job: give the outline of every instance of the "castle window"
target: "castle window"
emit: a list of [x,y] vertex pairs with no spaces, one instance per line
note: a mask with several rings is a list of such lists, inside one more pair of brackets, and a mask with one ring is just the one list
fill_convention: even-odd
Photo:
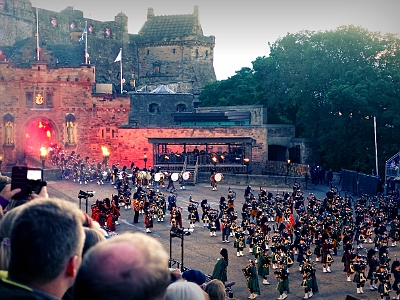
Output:
[[176,49],[172,49],[172,53],[175,54],[176,54]]
[[209,55],[208,50],[206,50],[205,55],[207,57],[208,57],[208,53]]
[[148,48],[147,53],[148,56],[150,54],[150,50]]
[[26,95],[26,107],[28,108],[32,108],[33,106],[33,93],[31,92],[27,92]]
[[65,116],[66,128],[66,143],[69,144],[75,144],[75,136],[76,132],[75,125],[75,117],[73,114],[69,114]]
[[50,93],[46,93],[46,107],[49,108],[53,108],[53,101],[52,96],[54,96]]
[[186,105],[181,103],[182,104],[178,104],[176,107],[176,111],[179,112],[185,112],[186,110]]
[[154,72],[155,74],[159,74],[160,72],[160,66],[155,66],[154,68]]
[[196,58],[200,57],[199,56],[199,52],[197,48],[195,51]]
[[9,113],[5,115],[3,119],[4,123],[5,131],[5,144],[8,145],[12,145],[14,144],[13,140],[14,130],[14,117],[10,114]]
[[153,103],[149,105],[149,112],[152,113],[158,113],[160,112],[159,105],[157,103]]

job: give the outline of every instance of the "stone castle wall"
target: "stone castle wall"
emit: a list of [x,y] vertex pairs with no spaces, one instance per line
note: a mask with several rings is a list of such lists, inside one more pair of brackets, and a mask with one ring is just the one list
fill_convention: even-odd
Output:
[[[84,55],[85,43],[79,41],[86,23],[88,27],[87,44],[89,56],[88,61],[97,67],[97,79],[99,83],[112,83],[116,92],[120,90],[119,63],[113,63],[121,47],[123,51],[123,74],[126,81],[124,90],[131,91],[144,86],[152,86],[160,84],[170,84],[189,83],[189,85],[181,85],[181,92],[187,92],[199,94],[200,90],[206,83],[216,80],[215,72],[213,66],[213,50],[216,38],[200,36],[178,37],[173,40],[163,42],[147,40],[143,42],[138,34],[128,34],[128,18],[123,13],[119,13],[112,21],[103,22],[84,17],[84,12],[68,7],[59,12],[50,11],[42,8],[38,8],[39,40],[39,47],[49,55],[54,54],[55,58],[50,58],[52,63],[59,59],[61,63],[69,63],[72,67],[72,62],[79,65],[85,61]],[[18,57],[28,62],[36,57],[36,10],[29,2],[14,0],[1,0],[7,2],[6,10],[0,11],[0,51],[2,46],[14,46],[18,42],[30,38],[33,42],[24,46],[29,46],[30,50],[25,50],[26,54]],[[10,56],[14,51],[9,51]],[[22,45],[18,45],[19,51]]]

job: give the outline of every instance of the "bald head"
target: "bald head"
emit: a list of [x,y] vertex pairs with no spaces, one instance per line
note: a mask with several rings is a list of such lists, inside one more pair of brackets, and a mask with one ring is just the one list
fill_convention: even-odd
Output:
[[148,300],[163,299],[165,291],[170,281],[170,275],[168,269],[168,255],[161,244],[157,240],[142,233],[125,233],[98,244],[93,247],[86,253],[77,277],[74,288],[74,293],[75,299],[94,299],[98,300],[105,299],[134,299]]

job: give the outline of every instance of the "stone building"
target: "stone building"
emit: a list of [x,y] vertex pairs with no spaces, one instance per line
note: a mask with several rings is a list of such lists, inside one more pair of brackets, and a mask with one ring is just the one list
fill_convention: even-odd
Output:
[[83,12],[70,7],[58,12],[32,7],[31,2],[27,0],[0,0],[0,60],[6,60],[22,66],[37,58],[36,33],[38,33],[39,47],[39,58],[54,66],[78,67],[85,62],[85,48],[86,36],[82,35],[86,26],[87,34],[87,43],[88,63],[97,67],[96,83],[113,83],[115,92],[120,90],[120,75],[119,64],[113,62],[122,47],[123,57],[123,76],[125,80],[124,90],[129,91],[142,88],[152,90],[160,84],[171,84],[176,91],[198,94],[204,85],[216,79],[213,64],[213,52],[215,45],[215,36],[204,36],[200,23],[199,9],[196,5],[192,14],[164,16],[156,16],[152,8],[148,9],[147,20],[137,34],[128,34],[128,17],[122,12],[115,16],[114,21],[103,22],[84,17]]
[[[294,139],[295,134],[294,127],[268,124],[266,116],[267,108],[260,106],[245,106],[210,108],[200,107],[196,96],[207,82],[215,80],[213,65],[213,53],[215,37],[204,37],[199,20],[199,10],[196,6],[192,15],[155,16],[152,8],[148,10],[147,20],[138,34],[128,34],[128,18],[122,13],[117,14],[114,21],[102,22],[82,17],[83,13],[70,7],[58,12],[38,8],[39,48],[37,50],[36,27],[36,10],[28,0],[0,0],[0,154],[6,166],[29,163],[31,159],[38,160],[40,146],[50,147],[57,145],[67,153],[74,152],[97,161],[102,160],[101,146],[106,146],[110,153],[109,162],[128,166],[133,162],[140,167],[144,167],[146,157],[147,166],[162,165],[166,154],[190,154],[197,148],[204,154],[200,159],[206,165],[211,165],[210,156],[218,154],[218,160],[232,170],[262,172],[268,159],[284,161],[288,157],[296,157],[297,162],[306,162],[308,149],[302,141]],[[123,53],[124,93],[119,93],[119,64],[114,62],[121,48]],[[85,63],[85,44],[79,41],[86,25],[87,31],[88,64]]]

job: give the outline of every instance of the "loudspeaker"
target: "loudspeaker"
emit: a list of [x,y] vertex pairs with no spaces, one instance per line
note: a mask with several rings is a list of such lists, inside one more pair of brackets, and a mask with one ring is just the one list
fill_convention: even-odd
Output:
[[348,296],[344,299],[347,300],[360,300],[357,298],[353,297],[349,295],[346,295]]

